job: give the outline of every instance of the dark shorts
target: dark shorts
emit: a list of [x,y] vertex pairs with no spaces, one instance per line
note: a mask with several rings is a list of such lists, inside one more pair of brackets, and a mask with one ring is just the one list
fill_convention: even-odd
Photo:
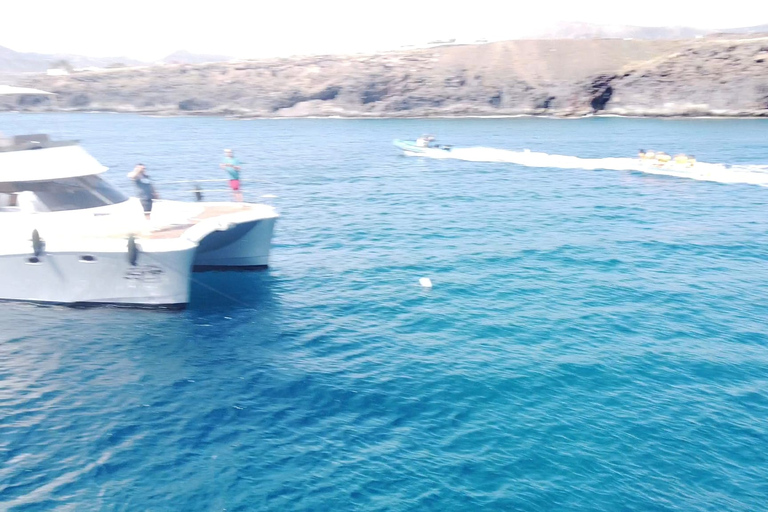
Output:
[[231,179],[229,183],[232,190],[237,191],[240,189],[240,181],[237,179]]
[[143,207],[145,213],[147,213],[151,212],[152,208],[152,203],[153,203],[152,199],[141,199],[141,203]]

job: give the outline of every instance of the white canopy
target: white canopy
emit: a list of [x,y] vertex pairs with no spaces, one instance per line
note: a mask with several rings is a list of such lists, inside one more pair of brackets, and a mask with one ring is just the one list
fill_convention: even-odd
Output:
[[85,176],[103,173],[108,169],[101,164],[92,156],[80,146],[76,145],[14,151],[0,152],[0,182],[46,181],[51,180]]
[[21,87],[17,87],[5,85],[0,85],[0,96],[5,95],[40,95],[53,96],[56,94],[49,92],[32,88]]

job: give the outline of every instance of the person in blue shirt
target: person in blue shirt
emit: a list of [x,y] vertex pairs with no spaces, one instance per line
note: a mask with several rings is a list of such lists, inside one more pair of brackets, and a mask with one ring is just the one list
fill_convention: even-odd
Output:
[[132,179],[137,187],[139,192],[139,197],[145,213],[145,217],[149,220],[152,208],[153,199],[159,199],[151,180],[146,171],[146,167],[140,163],[128,174],[128,178]]
[[235,158],[231,149],[224,149],[225,156],[220,166],[223,169],[229,174],[230,179],[229,183],[232,190],[235,201],[242,201],[243,199],[242,193],[240,189],[240,178],[241,164],[239,160]]

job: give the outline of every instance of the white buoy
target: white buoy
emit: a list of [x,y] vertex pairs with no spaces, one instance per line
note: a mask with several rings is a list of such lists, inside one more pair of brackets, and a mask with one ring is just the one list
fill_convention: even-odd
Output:
[[430,279],[426,277],[419,278],[419,282],[422,287],[428,288],[432,288],[432,283]]

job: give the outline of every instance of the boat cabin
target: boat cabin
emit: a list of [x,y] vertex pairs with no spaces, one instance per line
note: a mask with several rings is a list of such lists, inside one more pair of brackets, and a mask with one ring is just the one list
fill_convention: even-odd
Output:
[[128,198],[99,175],[107,170],[74,141],[52,141],[46,134],[16,136],[8,139],[0,139],[0,212],[17,212],[34,213],[67,211],[100,207],[126,202]]

